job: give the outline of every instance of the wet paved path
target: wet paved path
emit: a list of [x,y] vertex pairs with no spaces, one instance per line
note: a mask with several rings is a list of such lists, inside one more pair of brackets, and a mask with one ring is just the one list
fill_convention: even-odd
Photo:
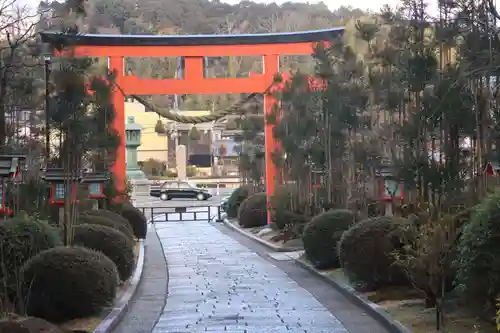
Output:
[[[283,271],[211,224],[201,222],[179,222],[157,223],[156,230],[168,262],[169,278],[167,304],[152,333],[196,333],[200,332],[261,333],[340,333],[348,332],[341,322],[310,293],[303,288]],[[364,330],[350,331],[356,333]]]

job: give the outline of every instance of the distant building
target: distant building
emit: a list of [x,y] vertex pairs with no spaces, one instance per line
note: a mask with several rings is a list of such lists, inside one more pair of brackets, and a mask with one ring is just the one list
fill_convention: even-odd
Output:
[[223,175],[232,176],[238,174],[238,170],[240,147],[240,143],[235,142],[233,138],[227,136],[215,141],[213,145],[214,149],[213,150],[214,159],[218,165],[220,170]]
[[22,144],[26,143],[31,139],[39,140],[44,138],[43,132],[44,128],[44,110],[33,110],[15,109],[5,113],[5,119],[8,137],[7,138],[8,142],[12,143]]
[[[196,141],[190,140],[189,133],[193,125],[176,123],[160,117],[154,112],[146,112],[145,107],[141,104],[137,102],[125,102],[125,120],[130,116],[135,117],[135,122],[143,126],[141,141],[141,145],[138,150],[138,161],[143,162],[149,159],[154,159],[162,162],[169,168],[174,168],[176,163],[175,158],[175,150],[176,140],[172,133],[156,133],[155,128],[157,123],[160,118],[162,122],[169,130],[176,130],[179,135],[178,144],[186,145],[187,151],[188,164],[204,167],[210,167],[212,162],[211,150],[212,138],[211,132],[212,124],[198,124],[196,127],[200,135],[200,139]],[[211,111],[178,111],[179,114],[194,116],[208,115]]]

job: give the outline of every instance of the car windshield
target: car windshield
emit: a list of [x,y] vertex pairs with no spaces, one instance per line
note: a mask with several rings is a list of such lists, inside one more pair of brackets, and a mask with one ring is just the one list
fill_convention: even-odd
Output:
[[176,182],[168,181],[164,183],[161,186],[162,189],[174,188],[178,188],[178,183]]
[[195,189],[199,187],[195,184],[190,182],[187,182],[187,183],[191,188],[195,188]]
[[193,184],[189,182],[183,181],[185,182],[179,182],[179,186],[180,188],[189,189],[195,189],[197,188],[196,185]]

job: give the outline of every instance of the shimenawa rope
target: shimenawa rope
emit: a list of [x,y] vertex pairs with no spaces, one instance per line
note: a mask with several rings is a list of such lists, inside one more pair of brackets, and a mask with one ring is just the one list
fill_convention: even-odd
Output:
[[[133,98],[143,105],[147,109],[154,112],[163,117],[172,121],[183,123],[194,124],[205,123],[215,121],[229,115],[236,114],[243,114],[247,111],[243,106],[258,96],[258,93],[253,93],[227,108],[222,110],[219,110],[208,115],[200,116],[188,116],[180,115],[168,109],[156,107],[147,102],[146,100],[139,96],[135,95],[127,95],[121,87],[117,83],[111,75],[108,75],[107,79],[119,90],[124,97],[128,96]],[[279,80],[275,79],[267,88],[262,94],[268,94],[274,85]]]

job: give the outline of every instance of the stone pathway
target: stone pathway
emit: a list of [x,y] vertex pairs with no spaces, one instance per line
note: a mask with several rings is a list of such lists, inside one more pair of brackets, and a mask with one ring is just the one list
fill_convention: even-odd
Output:
[[196,333],[200,332],[261,333],[344,333],[348,332],[341,322],[314,297],[280,269],[207,222],[179,222],[157,223],[156,230],[168,261],[169,277],[167,304],[152,333]]

